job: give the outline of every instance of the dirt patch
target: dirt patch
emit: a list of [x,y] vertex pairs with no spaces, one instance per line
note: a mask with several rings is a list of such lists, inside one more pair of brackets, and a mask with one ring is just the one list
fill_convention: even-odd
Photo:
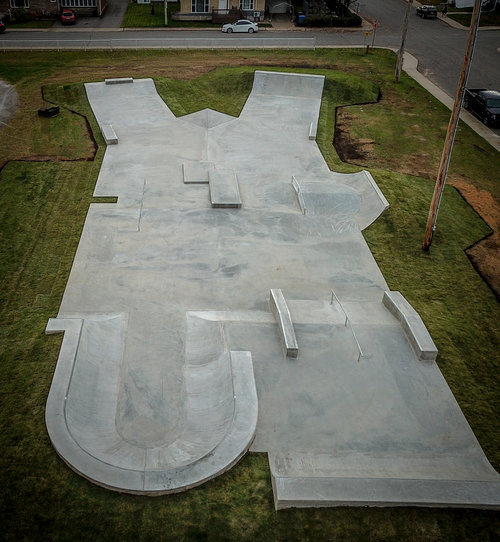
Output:
[[345,162],[361,165],[368,160],[368,154],[367,149],[364,149],[358,140],[355,141],[351,139],[349,128],[352,118],[347,109],[341,108],[337,108],[336,111],[335,126],[333,142],[334,147],[341,160]]
[[[352,139],[350,132],[351,123],[359,120],[351,114],[349,107],[337,107],[333,144],[341,160],[356,165],[367,168],[374,166],[374,158],[373,151],[377,142],[371,139]],[[426,178],[432,178],[435,173],[434,164],[429,158],[429,154],[423,150],[412,155],[411,161],[399,161],[396,167],[394,163],[389,157],[385,161],[383,157],[377,157],[375,166],[406,174],[420,176]],[[401,115],[411,115],[413,114],[402,111]],[[423,137],[414,135],[421,141],[425,141]],[[414,131],[418,131],[418,125],[414,125]]]
[[488,284],[494,293],[498,300],[500,300],[500,204],[489,192],[478,189],[469,183],[462,180],[456,180],[450,182],[485,221],[493,231],[491,235],[475,244],[465,251],[479,273]]

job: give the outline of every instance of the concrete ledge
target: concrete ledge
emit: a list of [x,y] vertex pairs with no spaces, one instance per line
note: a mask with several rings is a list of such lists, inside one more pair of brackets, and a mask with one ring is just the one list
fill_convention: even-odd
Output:
[[230,170],[213,170],[208,172],[210,191],[210,195],[212,207],[217,208],[240,208],[242,203],[236,175],[234,171]]
[[396,318],[400,321],[405,332],[418,358],[424,361],[435,361],[438,351],[432,339],[419,315],[402,295],[399,291],[385,291],[383,298],[383,303]]
[[296,358],[298,355],[298,345],[290,313],[281,289],[271,289],[269,302],[271,311],[277,321],[280,333],[285,350],[286,356]]
[[133,83],[133,78],[131,77],[126,77],[124,78],[115,78],[105,79],[105,83],[106,85],[119,84]]
[[103,137],[107,145],[113,144],[117,144],[118,142],[118,138],[111,124],[104,124],[100,126]]
[[309,140],[316,140],[317,132],[317,121],[313,121],[315,122],[311,122],[309,130]]
[[500,483],[492,481],[388,479],[352,478],[334,478],[276,477],[272,474],[272,484],[276,509],[299,507],[369,506],[378,507],[412,506],[453,507],[488,509],[500,509]]

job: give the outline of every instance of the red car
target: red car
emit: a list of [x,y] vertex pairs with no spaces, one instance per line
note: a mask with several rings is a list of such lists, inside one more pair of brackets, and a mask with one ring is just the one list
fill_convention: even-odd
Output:
[[62,11],[60,18],[62,24],[75,24],[76,22],[76,18],[75,14],[72,10],[66,9]]

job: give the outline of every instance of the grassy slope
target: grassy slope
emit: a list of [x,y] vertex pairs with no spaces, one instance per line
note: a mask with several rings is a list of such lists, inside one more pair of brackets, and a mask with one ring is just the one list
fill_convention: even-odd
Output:
[[[0,508],[5,539],[182,540],[492,540],[500,536],[500,522],[496,513],[470,510],[370,509],[292,510],[274,513],[266,456],[251,454],[224,476],[184,494],[153,499],[114,494],[86,482],[62,464],[49,443],[44,424],[44,408],[61,338],[42,334],[48,318],[57,313],[102,156],[102,149],[93,162],[9,163],[0,173],[0,194],[4,204],[0,210],[0,324],[1,364],[0,423],[2,443]],[[439,364],[493,465],[500,468],[500,455],[496,445],[500,439],[498,385],[499,305],[471,267],[462,250],[489,230],[453,189],[447,189],[431,254],[423,254],[419,249],[433,182],[380,169],[371,171],[391,204],[390,210],[366,231],[366,238],[392,289],[400,289],[422,315],[440,349]],[[333,170],[352,171],[353,167],[340,163],[331,143],[335,105],[356,99],[369,102],[377,87],[391,87],[392,57],[384,53],[369,59],[349,51],[312,53],[255,53],[235,54],[233,61],[247,64],[232,71],[230,78],[226,68],[197,79],[158,78],[157,87],[177,115],[207,106],[237,115],[252,84],[248,64],[259,61],[275,66],[289,62],[311,71],[312,67],[345,67],[346,73],[328,73],[317,140]],[[6,135],[30,134],[21,144],[4,137],[0,142],[0,156],[18,158],[36,153],[37,135],[29,129],[41,83],[70,80],[66,67],[75,64],[76,56],[60,54],[55,58],[7,55],[0,75],[18,84],[22,107]],[[120,54],[114,60],[115,75],[139,59],[144,74],[162,73],[165,64],[183,63],[179,56]],[[46,87],[45,96],[88,115],[95,130],[95,124],[80,85],[58,84]],[[90,144],[84,127],[70,142],[51,120],[47,147],[64,145],[68,155],[76,159],[86,156]],[[103,77],[110,56],[89,55],[85,60],[95,80]],[[188,64],[204,61],[202,56],[187,52]],[[233,57],[224,52],[224,62],[228,65]],[[487,174],[477,171],[478,183]],[[214,54],[206,53],[209,63]]]
[[[399,85],[386,84],[382,85],[382,97],[380,103],[349,107],[350,133],[354,140],[372,140],[375,144],[369,160],[358,160],[363,165],[375,163],[379,166],[395,171],[410,172],[435,179],[442,151],[442,145],[435,144],[444,140],[450,116],[449,111],[443,108],[439,101],[404,74]],[[481,189],[489,192],[500,201],[500,192],[495,175],[491,175],[491,169],[500,168],[500,153],[496,152],[488,143],[460,121],[455,140],[448,177],[452,180],[462,179]],[[404,140],[404,150],[400,144]],[[419,109],[414,109],[417,102]],[[395,123],[394,119],[403,120]]]

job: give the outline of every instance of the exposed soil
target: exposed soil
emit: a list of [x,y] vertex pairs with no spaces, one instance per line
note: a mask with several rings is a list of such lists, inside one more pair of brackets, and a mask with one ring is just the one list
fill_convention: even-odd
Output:
[[[467,249],[466,253],[477,271],[493,292],[500,302],[500,204],[489,192],[478,189],[471,184],[463,180],[450,179],[449,183],[457,189],[462,196],[492,229],[493,233]],[[375,142],[368,139],[352,140],[349,129],[351,118],[347,108],[337,108],[334,139],[334,146],[342,161],[369,168],[371,160],[371,153]],[[412,157],[410,171],[407,166],[403,167],[390,164],[390,169],[401,173],[417,175],[431,179],[435,172],[430,167],[427,155],[423,152]]]
[[477,270],[493,291],[500,301],[500,205],[489,192],[478,189],[470,184],[463,181],[452,181],[451,183],[492,229],[493,233],[466,250],[466,253]]
[[368,159],[369,153],[369,149],[367,149],[358,141],[353,141],[350,136],[349,128],[351,117],[346,109],[342,108],[337,108],[336,112],[335,129],[333,143],[336,151],[342,161],[348,163],[353,163],[362,165]]

